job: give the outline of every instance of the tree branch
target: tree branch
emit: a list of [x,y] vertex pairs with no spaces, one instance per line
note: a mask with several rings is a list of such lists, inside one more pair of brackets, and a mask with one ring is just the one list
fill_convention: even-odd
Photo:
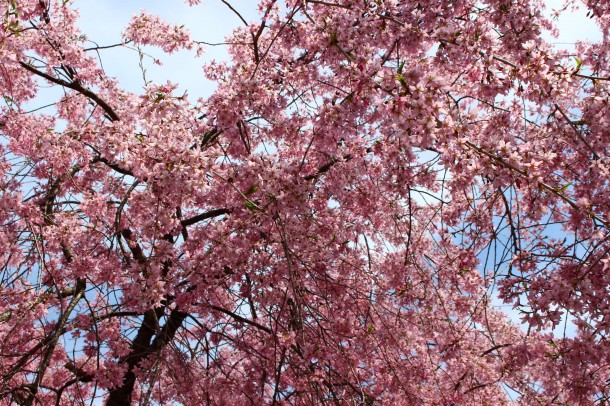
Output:
[[214,305],[210,305],[210,309],[211,308],[231,317],[238,321],[248,324],[268,333],[273,335],[273,331],[269,328],[262,325],[256,322],[243,317],[223,308]]
[[45,352],[42,360],[40,364],[33,384],[29,386],[30,393],[24,404],[27,406],[32,406],[44,375],[49,364],[53,353],[61,335],[64,333],[64,327],[67,322],[70,315],[83,296],[86,288],[86,283],[84,279],[78,278],[76,286],[76,292],[73,296],[68,306],[59,319],[53,333],[49,344]]
[[24,68],[30,72],[58,85],[75,90],[93,101],[104,110],[111,121],[120,121],[119,117],[109,105],[96,94],[90,90],[84,87],[79,82],[69,82],[52,76],[46,73],[40,71],[28,64],[21,61],[18,63]]
[[221,209],[215,209],[195,216],[188,219],[183,220],[180,222],[182,226],[186,227],[197,223],[204,220],[222,215],[231,213],[234,209],[226,208]]

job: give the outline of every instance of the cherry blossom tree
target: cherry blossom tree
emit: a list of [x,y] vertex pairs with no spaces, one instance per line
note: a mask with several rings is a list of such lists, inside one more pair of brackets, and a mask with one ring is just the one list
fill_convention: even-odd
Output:
[[[231,61],[207,63],[197,74],[218,84],[212,96],[193,101],[173,83],[149,83],[139,94],[128,92],[102,69],[103,46],[156,46],[168,53],[200,46],[186,29],[143,11],[124,28],[122,44],[92,45],[77,26],[77,0],[7,0],[0,2],[1,29],[0,196],[0,399],[2,404],[164,404],[206,405],[325,404],[401,405],[605,404],[610,391],[610,246],[609,159],[610,1],[590,0],[580,4],[603,34],[599,42],[579,42],[573,52],[557,49],[543,39],[543,32],[555,29],[542,0],[324,0],[261,0],[259,21],[246,21],[227,39]],[[500,300],[520,313],[523,325],[515,325],[495,304]],[[32,103],[52,89],[52,109],[32,109]],[[552,334],[570,321],[575,334]],[[204,12],[206,4],[190,0],[193,12]],[[241,17],[236,6],[223,2]]]

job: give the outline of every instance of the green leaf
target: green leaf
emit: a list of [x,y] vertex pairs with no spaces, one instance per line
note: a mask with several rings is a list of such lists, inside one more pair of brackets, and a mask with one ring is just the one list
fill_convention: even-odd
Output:
[[580,70],[582,66],[582,62],[579,58],[575,57],[574,58],[577,64],[576,71],[575,69],[574,73],[578,73]]
[[257,205],[252,202],[253,201],[247,200],[246,200],[244,204],[244,205],[248,210],[253,211],[257,211],[258,209]]
[[253,183],[249,188],[249,189],[244,192],[244,195],[248,196],[254,193],[259,190],[259,184],[257,183]]
[[397,81],[404,87],[402,88],[408,89],[408,86],[404,77],[400,74],[396,75],[396,77]]
[[558,188],[554,189],[557,192],[561,193],[565,191],[571,186],[572,186],[572,182],[569,182],[569,183]]
[[405,61],[402,61],[398,67],[397,71],[399,75],[402,75],[403,70],[405,63]]

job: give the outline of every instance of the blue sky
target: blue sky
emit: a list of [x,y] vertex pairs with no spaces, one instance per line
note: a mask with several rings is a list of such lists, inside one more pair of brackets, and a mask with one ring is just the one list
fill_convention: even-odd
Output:
[[[158,0],[154,1],[134,0],[75,0],[72,4],[80,10],[79,26],[88,39],[102,45],[109,45],[121,42],[121,33],[133,15],[145,9],[150,13],[161,16],[170,23],[183,25],[190,30],[192,40],[213,43],[221,43],[242,21],[224,4],[219,0],[205,0],[199,5],[191,7],[181,0]],[[182,51],[168,56],[155,47],[143,47],[143,51],[163,61],[163,66],[155,65],[151,58],[145,58],[144,63],[147,70],[147,78],[159,83],[164,83],[168,80],[179,84],[182,91],[188,89],[190,101],[210,95],[214,88],[213,84],[204,78],[201,68],[202,64],[213,59],[224,60],[228,58],[224,46],[205,46],[205,53],[201,58],[195,59],[196,50]],[[139,56],[137,51],[117,48],[100,51],[104,68],[109,75],[117,77],[125,89],[140,93],[144,83],[139,66]],[[248,21],[255,21],[258,15],[255,0],[233,0],[229,3]]]

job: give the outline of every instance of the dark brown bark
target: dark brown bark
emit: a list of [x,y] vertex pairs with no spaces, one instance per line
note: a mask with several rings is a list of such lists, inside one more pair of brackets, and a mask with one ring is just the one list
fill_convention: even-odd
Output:
[[124,378],[122,386],[111,390],[106,405],[109,406],[127,406],[131,405],[131,400],[136,381],[134,369],[142,360],[151,355],[159,353],[168,343],[172,341],[176,333],[188,315],[189,314],[176,310],[172,311],[166,323],[159,331],[157,336],[152,340],[155,335],[158,318],[162,316],[163,308],[157,308],[146,313],[137,335],[132,344],[131,349],[131,353],[121,361],[128,365],[128,370]]

